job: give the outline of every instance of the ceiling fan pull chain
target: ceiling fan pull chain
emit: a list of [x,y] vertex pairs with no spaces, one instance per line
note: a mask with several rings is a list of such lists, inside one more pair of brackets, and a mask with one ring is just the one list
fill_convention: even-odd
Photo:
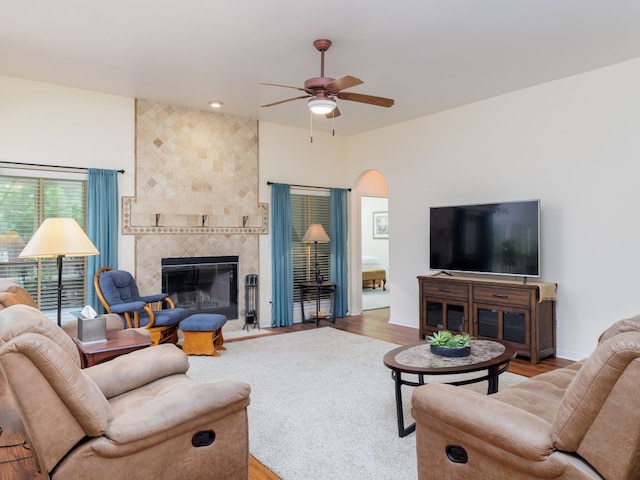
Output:
[[313,113],[310,112],[310,143],[313,143]]
[[333,115],[332,118],[332,134],[335,138],[335,115]]

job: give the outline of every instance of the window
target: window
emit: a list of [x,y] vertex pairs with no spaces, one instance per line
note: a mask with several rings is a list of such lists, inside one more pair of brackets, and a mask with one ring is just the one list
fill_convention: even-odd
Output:
[[[56,315],[57,305],[57,272],[56,259],[20,259],[19,254],[45,218],[54,217],[73,217],[81,226],[85,226],[86,181],[69,179],[21,177],[15,176],[0,176],[0,278],[9,278],[23,286],[30,294],[41,311],[53,319]],[[85,303],[85,277],[86,265],[84,257],[69,257],[63,261],[63,272],[62,309],[80,309]]]
[[[315,250],[317,246],[317,256],[320,273],[327,281],[330,277],[330,244],[310,244],[301,242],[310,223],[321,223],[327,234],[331,239],[330,222],[330,197],[328,192],[317,192],[291,192],[292,235],[293,265],[294,285],[306,282],[315,278]],[[299,290],[294,288],[294,302],[299,302]]]

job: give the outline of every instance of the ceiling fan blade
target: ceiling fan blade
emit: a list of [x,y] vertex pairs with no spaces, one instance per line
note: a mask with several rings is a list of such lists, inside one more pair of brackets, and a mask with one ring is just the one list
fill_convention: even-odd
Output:
[[308,91],[301,87],[298,87],[286,85],[277,84],[269,83],[258,83],[261,85],[273,86],[286,88],[297,89],[295,90],[306,91],[304,92]]
[[363,81],[356,77],[348,75],[341,78],[334,80],[325,86],[328,91],[337,92],[364,83]]
[[311,96],[309,95],[305,95],[303,96],[295,97],[275,102],[269,104],[261,105],[261,107],[268,107],[284,103],[291,101],[301,99],[308,98]]
[[335,118],[341,115],[341,113],[338,108],[337,106],[336,106],[333,111],[325,115],[326,117],[326,118],[330,119]]
[[369,104],[377,106],[390,107],[394,105],[394,100],[386,98],[368,95],[349,92],[340,92],[336,94],[339,99]]

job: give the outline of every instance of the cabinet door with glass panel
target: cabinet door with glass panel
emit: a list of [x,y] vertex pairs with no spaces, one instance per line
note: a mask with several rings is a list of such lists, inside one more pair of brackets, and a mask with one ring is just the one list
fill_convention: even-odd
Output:
[[499,339],[513,343],[519,350],[528,353],[531,344],[530,331],[530,310],[525,308],[511,307],[501,307],[489,304],[475,303],[473,307],[474,317],[472,335],[479,338]]
[[421,295],[421,314],[420,337],[424,338],[440,330],[449,330],[453,332],[469,332],[468,318],[469,314],[468,289],[466,285],[439,281],[435,283],[425,280],[420,283]]

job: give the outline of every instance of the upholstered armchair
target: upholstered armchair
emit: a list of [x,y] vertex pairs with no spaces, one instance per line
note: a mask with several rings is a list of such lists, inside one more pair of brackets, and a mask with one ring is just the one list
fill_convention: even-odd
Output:
[[246,383],[225,380],[199,384],[187,376],[188,364],[186,355],[175,345],[167,344],[130,353],[101,364],[81,370],[77,348],[68,335],[34,308],[23,305],[14,305],[0,312],[0,366],[21,414],[31,449],[40,469],[54,480],[115,480],[135,478],[174,479],[212,478],[233,480],[246,479],[248,475],[248,440],[247,410],[250,388]]
[[588,358],[565,367],[533,377],[493,395],[488,396],[450,385],[434,384],[417,387],[412,398],[412,412],[416,422],[418,472],[420,480],[435,479],[459,480],[474,479],[508,480],[523,479],[587,479],[630,480],[640,478],[640,409],[636,408],[640,381],[640,317],[618,321],[603,333],[595,350]]
[[[162,343],[177,343],[178,337],[178,324],[190,314],[185,308],[176,308],[172,299],[165,293],[146,296],[141,296],[134,278],[129,272],[121,270],[115,270],[108,267],[103,267],[97,271],[93,281],[98,296],[106,311],[120,315],[126,328],[137,328],[144,327],[150,331],[151,339],[155,345]],[[154,309],[165,304],[170,308]]]

